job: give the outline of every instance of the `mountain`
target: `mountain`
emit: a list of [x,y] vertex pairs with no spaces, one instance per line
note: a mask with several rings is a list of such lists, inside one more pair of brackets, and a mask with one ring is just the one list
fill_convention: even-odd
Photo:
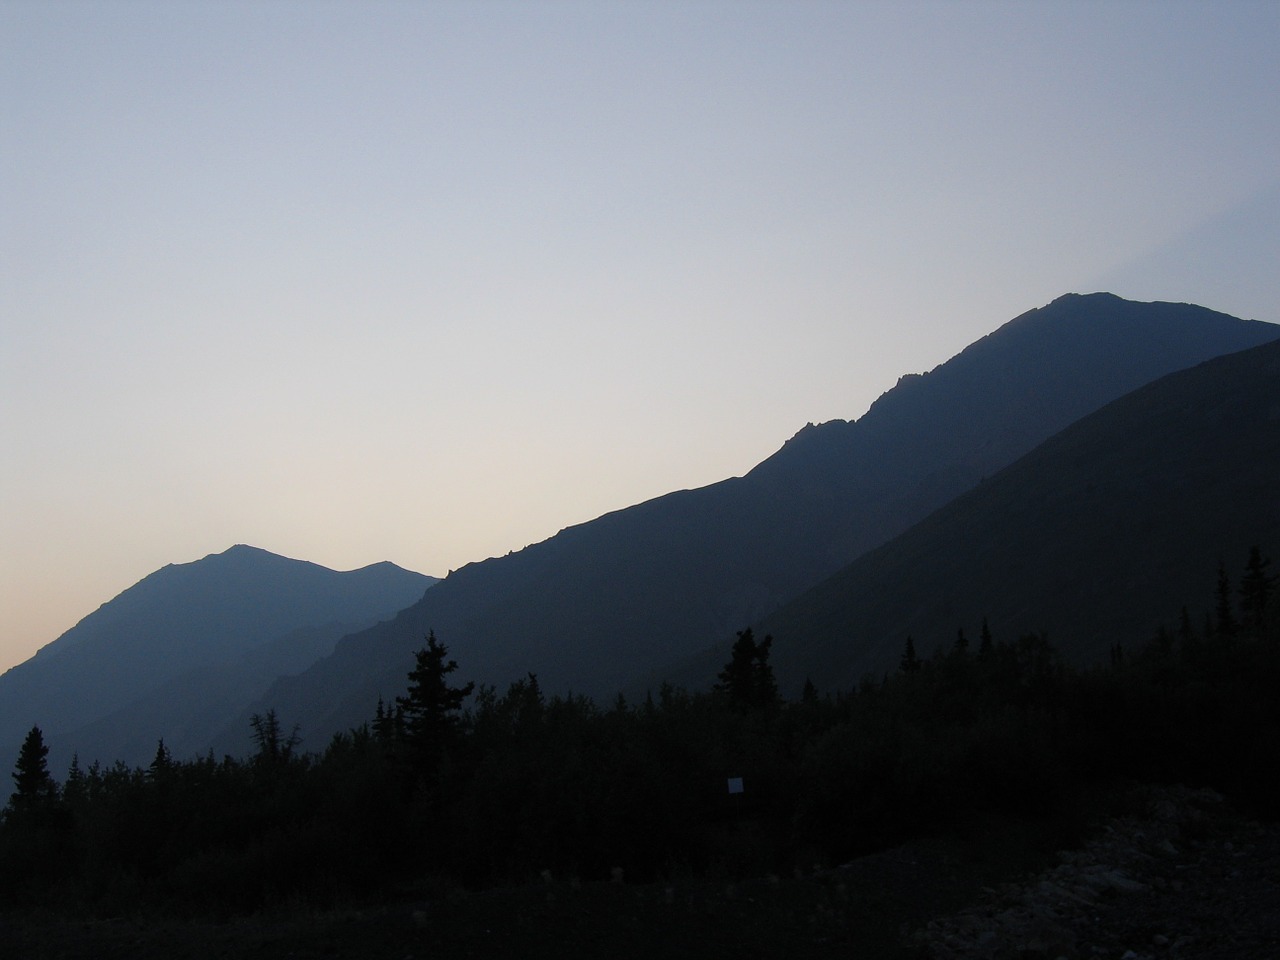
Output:
[[[962,626],[975,647],[984,617],[996,639],[1013,641],[1028,633],[1044,633],[1069,660],[1082,664],[1106,662],[1113,643],[1133,652],[1163,626],[1176,631],[1185,604],[1197,632],[1214,606],[1218,564],[1225,563],[1233,583],[1237,583],[1252,545],[1280,555],[1280,340],[1174,373],[1087,416],[895,539],[862,557],[765,619],[756,631],[773,635],[772,662],[784,692],[797,693],[807,676],[830,689],[850,689],[865,677],[895,671],[909,635],[922,657],[950,647]],[[725,644],[683,675],[692,682],[710,682],[729,651]]]
[[1280,328],[1182,304],[1128,302],[1108,294],[1066,296],[1013,320],[926,375],[904,377],[859,419],[806,427],[749,474],[691,491],[676,492],[568,529],[522,551],[459,569],[395,619],[342,640],[331,655],[296,677],[281,678],[257,704],[272,707],[314,741],[369,718],[377,699],[402,692],[414,650],[433,629],[460,664],[459,677],[503,686],[533,670],[545,689],[607,697],[674,660],[753,622],[1007,465],[1074,421],[1145,383],[1212,357],[1276,339]]
[[[219,686],[234,700],[227,717],[283,672],[299,671],[328,652],[341,634],[366,627],[417,601],[436,580],[384,562],[345,573],[240,545],[191,563],[164,566],[111,600],[27,660],[0,675],[0,751],[15,751],[31,725],[40,725],[51,748],[50,765],[66,764],[73,749],[86,761],[139,760],[139,738],[150,760],[159,737],[176,733],[202,711],[217,709]],[[137,724],[104,722],[117,714]],[[222,716],[209,724],[220,728],[227,720]],[[207,731],[198,742],[209,743]]]
[[[331,652],[341,637],[367,629],[392,615],[390,608],[360,620],[338,621],[296,628],[231,660],[204,664],[160,684],[121,708],[91,722],[59,733],[59,739],[74,746],[81,757],[121,759],[130,765],[144,765],[156,756],[157,740],[162,739],[171,755],[184,759],[214,749],[216,755],[244,756],[252,750],[251,730],[245,705],[262,696],[277,677],[298,673]],[[307,743],[307,748],[323,745]]]

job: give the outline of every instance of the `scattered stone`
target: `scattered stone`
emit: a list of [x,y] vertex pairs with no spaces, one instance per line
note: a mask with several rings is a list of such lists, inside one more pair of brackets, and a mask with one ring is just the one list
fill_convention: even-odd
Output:
[[[1135,808],[1144,807],[1145,815],[1114,818],[1082,849],[1060,853],[1057,865],[1023,882],[981,889],[973,906],[955,915],[936,918],[911,938],[933,960],[1040,958],[1147,960],[1166,957],[1206,960],[1276,960],[1280,951],[1280,824],[1262,825],[1237,817],[1217,792],[1178,787],[1136,788]],[[1131,947],[1136,943],[1148,943],[1155,952],[1141,953]]]

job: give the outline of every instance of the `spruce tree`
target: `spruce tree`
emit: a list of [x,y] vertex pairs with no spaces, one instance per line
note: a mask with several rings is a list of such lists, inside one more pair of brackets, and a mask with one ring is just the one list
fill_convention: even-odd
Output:
[[1231,597],[1231,588],[1224,564],[1220,561],[1218,571],[1216,613],[1216,633],[1220,639],[1228,640],[1235,637],[1238,628],[1232,608]]
[[1190,614],[1186,605],[1183,605],[1181,609],[1178,638],[1182,645],[1184,650],[1195,641],[1195,636]]
[[1268,617],[1268,604],[1276,582],[1276,577],[1268,575],[1267,571],[1271,564],[1270,558],[1263,558],[1258,545],[1251,546],[1249,557],[1239,590],[1241,615],[1246,626],[1256,634],[1261,634],[1267,623]]
[[252,737],[257,749],[254,760],[259,766],[272,767],[287,763],[292,759],[295,749],[302,742],[297,724],[287,737],[283,735],[282,725],[273,707],[265,715],[253,714],[250,719],[250,724],[253,731]]
[[816,687],[810,678],[806,677],[802,692],[801,701],[806,704],[816,704],[819,698]]
[[45,807],[57,797],[57,785],[50,775],[47,766],[48,747],[44,744],[42,732],[38,726],[33,726],[24,740],[12,775],[17,789],[10,797],[10,807],[15,813]]
[[403,712],[401,708],[386,704],[381,696],[378,699],[372,730],[376,741],[384,746],[391,745],[403,739],[404,728],[403,719]]
[[80,766],[77,754],[73,753],[63,790],[63,798],[66,803],[73,808],[84,803],[88,797],[88,778]]
[[907,636],[904,652],[900,660],[900,670],[904,673],[910,674],[919,671],[921,667],[921,662],[918,658],[916,652],[913,637],[909,635]]
[[158,779],[164,777],[172,769],[173,763],[171,754],[161,738],[158,742],[157,750],[154,758],[149,767],[149,774],[152,779]]
[[994,649],[993,638],[988,625],[988,619],[984,617],[982,623],[979,648],[979,657],[983,659],[989,658],[992,654]]
[[451,739],[456,735],[462,704],[474,689],[474,681],[462,687],[450,687],[447,676],[459,668],[455,660],[447,659],[447,648],[438,642],[432,630],[427,637],[427,646],[416,652],[414,669],[408,674],[410,685],[405,696],[395,698],[405,741],[417,761],[427,763],[438,760]]
[[737,632],[730,659],[719,673],[716,690],[727,693],[730,705],[736,708],[745,708],[750,704],[754,672],[756,646],[752,629],[748,628],[742,631]]
[[775,705],[778,700],[778,689],[773,671],[768,661],[773,640],[772,635],[766,635],[762,641],[757,645],[753,687],[754,705],[757,709],[763,709]]
[[768,662],[773,637],[768,635],[759,644],[755,641],[753,630],[749,627],[738,633],[729,661],[718,675],[719,682],[715,689],[727,694],[730,706],[735,710],[748,711],[765,708],[777,703],[777,687],[772,669]]

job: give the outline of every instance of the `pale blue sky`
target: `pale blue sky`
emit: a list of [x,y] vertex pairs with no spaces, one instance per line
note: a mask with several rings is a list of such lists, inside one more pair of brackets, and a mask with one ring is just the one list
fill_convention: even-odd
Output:
[[1198,302],[1240,316],[1280,322],[1280,3],[604,3],[2,2],[0,12],[0,669],[20,661],[151,570],[244,542],[344,570],[385,559],[431,575],[527,545],[614,508],[745,472],[807,422],[856,417],[902,373],[928,370],[1011,317],[1069,291]]

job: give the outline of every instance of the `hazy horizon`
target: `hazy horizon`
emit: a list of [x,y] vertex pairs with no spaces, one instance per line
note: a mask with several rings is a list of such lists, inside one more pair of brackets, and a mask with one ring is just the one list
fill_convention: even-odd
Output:
[[384,560],[432,576],[539,541],[610,510],[746,472],[808,422],[856,418],[902,374],[928,371],[1012,317],[1071,292],[1196,303],[1244,318],[1280,322],[1280,181],[1273,167],[1280,143],[1280,7],[1273,4],[401,3],[13,3],[0,7],[0,119],[8,149],[0,163],[0,391],[3,431],[0,671],[20,662],[153,570],[245,544],[345,571]]

